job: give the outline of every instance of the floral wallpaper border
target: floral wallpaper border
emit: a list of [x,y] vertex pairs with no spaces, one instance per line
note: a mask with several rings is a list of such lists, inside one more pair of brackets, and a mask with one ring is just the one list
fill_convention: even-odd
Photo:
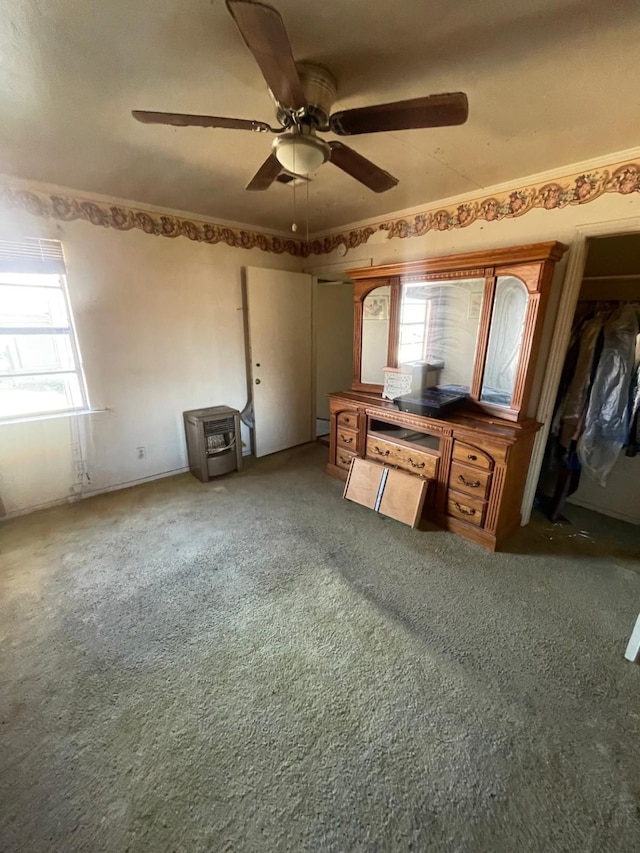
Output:
[[148,211],[142,209],[87,200],[8,185],[0,186],[0,206],[24,210],[31,214],[61,221],[83,220],[95,225],[125,231],[136,228],[153,235],[172,238],[183,236],[190,240],[212,244],[223,243],[232,247],[250,249],[256,248],[275,254],[285,253],[299,257],[328,254],[342,246],[348,250],[364,244],[375,232],[387,232],[388,239],[421,236],[431,231],[449,231],[455,228],[464,228],[476,221],[490,222],[522,216],[535,209],[556,210],[571,205],[586,204],[607,193],[626,195],[640,192],[640,163],[630,162],[606,168],[596,169],[555,181],[550,181],[519,189],[515,189],[503,196],[491,196],[462,203],[457,206],[423,211],[409,218],[391,219],[345,232],[337,232],[309,242],[172,215]]
[[101,202],[77,199],[67,195],[45,193],[41,191],[5,185],[0,187],[0,206],[24,210],[33,215],[63,221],[84,220],[94,225],[124,231],[139,229],[151,235],[173,238],[183,236],[193,241],[214,244],[222,243],[236,248],[257,249],[277,254],[287,253],[296,256],[305,256],[308,252],[303,241],[183,217]]
[[431,231],[449,231],[455,228],[464,228],[478,220],[489,222],[522,216],[534,209],[556,210],[571,205],[579,205],[588,203],[607,193],[626,195],[640,192],[640,163],[628,162],[605,169],[596,169],[556,181],[551,181],[512,191],[502,197],[492,196],[462,203],[457,206],[424,211],[409,218],[392,219],[346,232],[331,234],[323,238],[311,241],[308,247],[309,254],[320,255],[330,253],[341,245],[349,250],[367,242],[375,232],[386,231],[389,239],[421,236]]

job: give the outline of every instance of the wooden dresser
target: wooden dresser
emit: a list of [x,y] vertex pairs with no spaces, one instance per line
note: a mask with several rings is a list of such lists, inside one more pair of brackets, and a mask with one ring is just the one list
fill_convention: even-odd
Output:
[[[354,456],[407,471],[430,482],[424,513],[433,522],[494,551],[521,522],[521,505],[536,433],[541,426],[531,417],[537,408],[536,371],[541,374],[540,345],[554,268],[566,249],[561,243],[549,242],[348,271],[354,282],[354,336],[352,389],[330,394],[330,457],[326,472],[344,480]],[[413,375],[437,376],[437,386],[467,394],[467,401],[452,415],[440,419],[401,412],[391,400],[383,399],[385,376],[405,370],[409,364]]]
[[438,525],[494,550],[521,524],[520,508],[535,434],[540,425],[532,420],[510,423],[480,414],[462,414],[443,420],[400,412],[392,402],[382,400],[380,396],[361,392],[345,391],[330,395],[330,452],[327,474],[345,480],[352,459],[357,456],[395,467],[431,480],[423,515]]

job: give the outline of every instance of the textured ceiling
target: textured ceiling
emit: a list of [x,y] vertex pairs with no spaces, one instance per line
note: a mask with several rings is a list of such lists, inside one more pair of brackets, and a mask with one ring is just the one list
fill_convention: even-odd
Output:
[[[313,3],[296,0],[272,0],[285,20],[296,60],[314,60],[330,69],[339,82],[335,110],[461,89],[469,95],[470,117],[464,126],[352,137],[347,143],[400,179],[397,187],[383,195],[374,194],[331,165],[323,165],[309,186],[309,220],[312,233],[638,145],[640,122],[639,72],[640,4],[637,0],[404,0],[375,4],[368,0],[325,0]],[[242,189],[269,153],[271,136],[234,131],[140,125],[130,117],[131,108],[217,114],[275,122],[271,101],[260,73],[221,0],[4,0],[0,26],[0,172],[278,230],[289,229],[293,215],[292,188],[277,184],[262,194]],[[304,220],[306,189],[298,191],[298,220]]]

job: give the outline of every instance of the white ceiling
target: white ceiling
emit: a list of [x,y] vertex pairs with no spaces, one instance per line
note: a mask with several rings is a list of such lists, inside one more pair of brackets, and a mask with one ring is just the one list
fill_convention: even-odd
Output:
[[[285,22],[296,60],[310,60],[325,65],[338,80],[338,96],[334,110],[458,90],[468,93],[471,114],[465,126],[352,137],[345,142],[400,179],[397,188],[378,196],[329,164],[322,166],[310,186],[309,213],[312,232],[387,213],[638,145],[640,124],[640,1],[628,0],[400,0],[373,3],[369,0],[272,0]],[[275,122],[271,101],[259,70],[221,0],[4,0],[0,26],[0,172],[268,228],[288,230],[292,219],[292,188],[276,184],[262,194],[242,189],[267,156],[272,136],[245,132],[141,125],[131,118],[130,109],[207,113]],[[298,207],[306,207],[306,191],[298,191]]]

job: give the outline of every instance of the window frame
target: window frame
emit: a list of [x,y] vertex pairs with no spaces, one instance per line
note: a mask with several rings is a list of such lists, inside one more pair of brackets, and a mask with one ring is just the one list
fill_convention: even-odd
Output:
[[[424,318],[420,321],[402,322],[403,310],[403,305],[401,299],[399,328],[398,335],[398,353],[397,357],[398,363],[409,361],[414,361],[425,360],[428,354],[433,325],[432,320],[432,300],[426,300],[422,303],[424,306]],[[401,355],[402,346],[416,346],[415,343],[408,344],[402,342],[402,331],[411,327],[418,327],[423,330],[421,349],[420,355],[418,359],[403,359]]]
[[[10,326],[0,322],[0,337],[22,335],[40,335],[65,337],[68,341],[73,364],[72,369],[26,370],[19,373],[0,371],[0,380],[30,377],[75,376],[77,381],[80,398],[79,404],[62,409],[36,410],[24,411],[8,414],[0,413],[0,423],[43,419],[75,414],[90,411],[90,402],[81,354],[78,343],[72,308],[68,291],[66,272],[41,269],[31,269],[27,268],[1,269],[0,274],[4,281],[0,281],[0,296],[4,287],[20,288],[25,292],[47,289],[61,292],[62,302],[66,315],[67,325],[47,326],[26,325],[22,326]],[[12,275],[18,277],[25,274],[33,276],[56,276],[58,283],[28,284],[9,280]]]

